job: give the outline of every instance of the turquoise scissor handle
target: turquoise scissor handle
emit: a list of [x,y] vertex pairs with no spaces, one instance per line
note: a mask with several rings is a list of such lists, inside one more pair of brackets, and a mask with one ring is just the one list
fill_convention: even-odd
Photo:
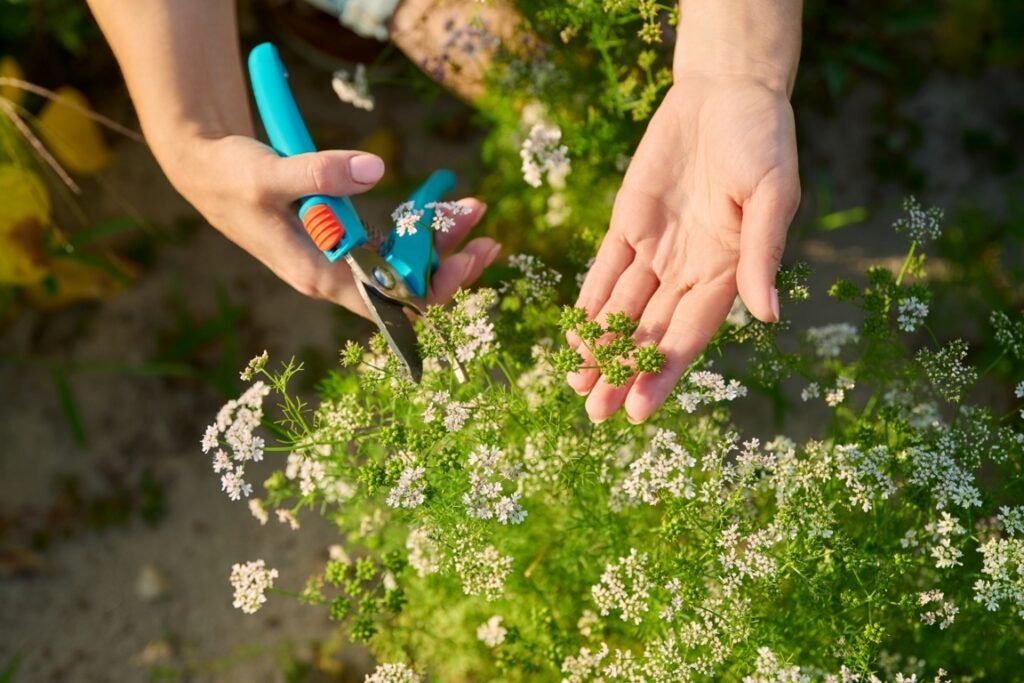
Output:
[[420,220],[415,233],[398,236],[393,231],[389,240],[382,250],[383,255],[398,275],[402,277],[411,291],[420,297],[425,297],[427,286],[427,272],[431,273],[437,268],[439,261],[437,253],[433,246],[432,224],[435,211],[425,206],[438,201],[455,187],[456,179],[454,174],[450,171],[442,169],[434,172],[409,198],[413,205],[414,210],[421,210],[425,213]]
[[[317,151],[310,136],[287,83],[287,73],[275,46],[269,43],[263,43],[252,49],[248,61],[249,71],[258,110],[272,146],[280,156],[290,156]],[[299,217],[309,229],[306,219],[309,212],[319,206],[327,206],[344,229],[340,239],[335,245],[323,249],[327,258],[333,262],[347,254],[350,250],[367,243],[367,233],[350,200],[346,197],[333,197],[317,195],[303,198],[299,208]]]

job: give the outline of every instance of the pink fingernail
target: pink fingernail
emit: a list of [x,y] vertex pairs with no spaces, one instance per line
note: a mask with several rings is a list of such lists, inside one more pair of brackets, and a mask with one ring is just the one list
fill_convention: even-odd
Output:
[[383,175],[385,169],[385,165],[382,159],[374,155],[366,154],[361,154],[350,159],[349,164],[351,178],[355,182],[363,184],[367,184],[377,182]]
[[779,298],[777,289],[773,287],[771,291],[771,301],[772,311],[774,316],[775,322],[780,321],[780,309]]
[[486,260],[488,264],[492,263],[497,257],[500,252],[501,248],[501,243],[496,243],[488,253]]

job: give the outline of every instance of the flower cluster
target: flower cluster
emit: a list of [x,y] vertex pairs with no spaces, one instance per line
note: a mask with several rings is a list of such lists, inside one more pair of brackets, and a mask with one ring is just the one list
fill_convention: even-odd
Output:
[[491,544],[483,548],[468,550],[458,555],[455,560],[455,570],[461,581],[464,593],[471,596],[483,596],[488,602],[500,599],[504,591],[505,582],[511,570],[513,558],[502,554]]
[[[586,419],[581,400],[564,385],[564,371],[596,371],[620,383],[640,372],[659,372],[664,361],[655,347],[636,346],[636,322],[619,312],[594,320],[579,308],[559,308],[560,282],[542,262],[517,257],[515,282],[457,296],[452,306],[431,308],[419,328],[426,361],[421,385],[406,378],[379,338],[343,349],[343,365],[318,382],[319,405],[310,405],[287,388],[297,364],[272,372],[261,354],[246,371],[266,384],[228,405],[204,446],[215,449],[246,448],[268,387],[278,400],[279,465],[249,508],[261,524],[273,517],[294,528],[302,515],[324,514],[346,539],[323,568],[293,589],[303,602],[321,606],[353,641],[366,642],[382,662],[415,661],[417,669],[395,665],[378,676],[416,676],[421,669],[442,680],[492,679],[670,681],[742,680],[873,681],[946,681],[939,664],[963,674],[1011,680],[1024,631],[1024,500],[1014,483],[1024,446],[1016,403],[1006,416],[970,404],[976,371],[960,350],[946,357],[930,335],[899,335],[898,301],[938,301],[919,280],[905,289],[894,274],[872,271],[867,286],[844,283],[838,305],[860,305],[862,324],[818,329],[805,344],[781,327],[752,320],[725,326],[675,389],[677,397],[641,427],[618,415],[596,426]],[[941,398],[952,394],[938,368],[958,368],[957,407],[940,409]],[[267,588],[252,588],[238,605],[258,606]],[[804,287],[787,273],[777,283],[781,295]],[[835,410],[801,409],[800,391]],[[1021,381],[1011,363],[1011,377],[1005,396]],[[979,628],[992,637],[972,638]]]
[[924,209],[918,200],[911,195],[904,201],[903,208],[907,215],[896,220],[893,225],[896,231],[906,233],[913,242],[922,243],[937,239],[942,234],[942,222],[944,218],[944,211],[938,207]]
[[279,575],[277,569],[267,569],[264,559],[238,564],[233,565],[230,577],[230,582],[234,589],[234,599],[233,606],[248,614],[254,614],[266,601],[266,591],[272,588]]
[[929,310],[927,303],[923,302],[916,297],[912,296],[901,300],[898,305],[898,316],[897,320],[900,330],[907,332],[914,332],[924,321],[928,314]]
[[719,374],[704,370],[691,373],[687,378],[683,388],[677,395],[677,401],[687,413],[694,413],[699,406],[723,402],[733,401],[747,395],[747,389],[739,381],[734,379],[727,381]]
[[[225,404],[218,413],[215,422],[206,429],[201,443],[204,454],[214,450],[213,463],[214,472],[221,473],[222,488],[232,500],[250,496],[253,486],[244,480],[246,463],[262,461],[265,440],[254,433],[259,426],[263,417],[263,400],[270,392],[270,387],[258,380],[236,400],[232,400]],[[260,356],[249,364],[250,368],[259,362]],[[252,372],[247,368],[246,372],[251,376]]]
[[508,632],[506,628],[501,625],[503,618],[497,615],[491,617],[488,621],[477,628],[477,638],[487,646],[493,648],[498,646],[504,642]]
[[537,188],[543,184],[545,176],[549,185],[558,190],[565,186],[566,178],[571,171],[571,162],[569,158],[567,146],[561,144],[562,132],[557,126],[547,123],[537,123],[531,128],[527,137],[523,142],[520,152],[524,180],[531,186]]
[[411,668],[403,663],[385,663],[380,665],[370,674],[365,679],[365,683],[420,683],[423,679]]
[[492,446],[480,446],[470,453],[468,460],[470,488],[462,497],[467,513],[471,517],[483,520],[493,519],[503,524],[521,524],[528,514],[520,502],[521,492],[518,488],[510,493],[504,493],[503,482],[509,482],[515,485],[519,483],[524,473],[521,467],[506,463],[502,449]]
[[649,607],[650,592],[653,586],[647,574],[648,555],[631,548],[628,556],[619,558],[617,562],[608,565],[601,577],[600,583],[593,586],[591,592],[602,616],[608,616],[613,610],[619,612],[622,620],[640,624]]
[[333,89],[340,101],[350,104],[355,108],[373,112],[375,105],[375,99],[370,91],[364,64],[358,64],[353,74],[346,70],[338,70],[333,75],[331,83]]

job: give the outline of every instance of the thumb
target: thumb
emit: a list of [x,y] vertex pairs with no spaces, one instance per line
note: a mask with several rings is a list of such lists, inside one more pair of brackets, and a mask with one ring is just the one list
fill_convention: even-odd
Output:
[[275,159],[267,180],[276,198],[292,201],[309,195],[345,196],[359,194],[372,188],[383,176],[385,168],[383,160],[372,154],[356,151],[331,150]]
[[799,181],[795,174],[785,177],[769,176],[757,186],[752,196],[743,204],[740,240],[740,253],[737,271],[737,286],[740,297],[753,316],[764,322],[779,322],[778,294],[775,288],[775,278],[780,265],[785,246],[787,232],[800,200]]

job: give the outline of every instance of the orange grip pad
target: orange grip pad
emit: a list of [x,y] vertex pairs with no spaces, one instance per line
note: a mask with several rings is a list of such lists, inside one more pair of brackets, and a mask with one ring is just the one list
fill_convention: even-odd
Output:
[[344,235],[344,227],[331,210],[325,204],[319,204],[310,208],[303,217],[303,222],[305,229],[317,247],[322,251],[326,251],[336,247]]

